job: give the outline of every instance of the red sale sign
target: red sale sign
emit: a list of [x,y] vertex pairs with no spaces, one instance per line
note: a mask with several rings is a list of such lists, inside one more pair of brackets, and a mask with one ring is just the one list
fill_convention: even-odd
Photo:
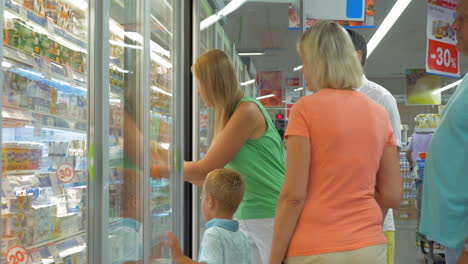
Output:
[[69,183],[73,181],[74,177],[74,169],[72,165],[68,163],[63,163],[57,168],[56,175],[58,180],[62,183]]
[[459,55],[455,45],[429,39],[428,42],[427,55],[427,59],[426,63],[428,72],[458,77],[460,75],[459,66]]
[[427,36],[428,40],[427,44],[426,71],[430,73],[455,77],[460,77],[459,62],[459,56],[456,47],[457,40],[456,37],[456,30],[452,27],[456,16],[454,10],[459,0],[429,0],[427,6],[428,10],[427,25]]
[[14,246],[8,250],[6,258],[7,264],[24,264],[28,263],[29,259],[29,255],[27,251],[24,247],[18,246]]

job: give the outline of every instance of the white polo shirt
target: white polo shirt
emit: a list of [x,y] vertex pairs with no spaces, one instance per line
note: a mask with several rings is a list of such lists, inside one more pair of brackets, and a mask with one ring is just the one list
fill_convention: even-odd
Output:
[[[397,146],[402,147],[401,136],[401,122],[397,104],[396,100],[390,92],[383,87],[367,79],[366,76],[363,76],[363,85],[356,90],[363,93],[376,102],[384,107],[388,113],[394,133]],[[392,209],[389,209],[383,225],[383,231],[394,231],[395,229]]]

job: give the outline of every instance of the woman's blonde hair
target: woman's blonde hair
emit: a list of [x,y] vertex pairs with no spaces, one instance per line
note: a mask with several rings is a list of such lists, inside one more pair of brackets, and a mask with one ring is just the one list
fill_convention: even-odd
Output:
[[327,21],[319,21],[303,34],[297,46],[297,50],[301,57],[306,70],[305,74],[313,80],[313,86],[320,88],[351,89],[361,87],[363,71],[349,34],[340,25],[335,22]]
[[207,106],[215,109],[215,135],[218,135],[224,127],[225,127],[240,101],[243,96],[243,93],[239,86],[234,66],[226,54],[220,50],[212,50],[205,53],[197,59],[195,63],[192,67],[192,70],[196,78],[199,82],[201,92]]

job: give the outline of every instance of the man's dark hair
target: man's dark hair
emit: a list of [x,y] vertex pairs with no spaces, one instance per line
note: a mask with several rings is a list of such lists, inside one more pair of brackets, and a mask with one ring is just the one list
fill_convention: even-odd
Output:
[[365,39],[362,35],[355,31],[348,29],[346,29],[351,38],[354,45],[356,51],[360,50],[362,54],[362,57],[361,62],[364,67],[366,61],[367,55],[367,43]]

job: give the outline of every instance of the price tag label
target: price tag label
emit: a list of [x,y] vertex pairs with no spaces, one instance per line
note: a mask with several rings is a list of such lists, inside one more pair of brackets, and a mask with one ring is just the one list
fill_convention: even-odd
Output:
[[34,248],[30,250],[31,257],[33,264],[42,264],[42,258],[38,248]]
[[60,165],[59,165],[56,172],[56,176],[58,180],[62,183],[69,183],[73,181],[75,174],[73,166],[69,163],[64,163]]
[[7,256],[6,258],[7,264],[27,264],[29,260],[29,255],[27,251],[24,247],[18,246],[14,246],[8,250]]
[[429,39],[428,42],[427,67],[428,71],[433,73],[444,74],[452,76],[459,76],[459,55],[455,45]]
[[41,136],[43,124],[43,120],[42,115],[37,115],[35,116],[34,127],[34,136],[39,137]]
[[21,8],[20,9],[20,16],[24,17],[22,18],[27,18],[27,9],[23,7]]

